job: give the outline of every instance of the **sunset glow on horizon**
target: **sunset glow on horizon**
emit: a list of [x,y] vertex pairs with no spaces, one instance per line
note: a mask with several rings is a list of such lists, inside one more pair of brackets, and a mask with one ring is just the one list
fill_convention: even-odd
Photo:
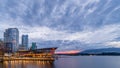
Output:
[[78,50],[72,50],[70,51],[65,51],[55,52],[55,54],[75,54],[81,52]]

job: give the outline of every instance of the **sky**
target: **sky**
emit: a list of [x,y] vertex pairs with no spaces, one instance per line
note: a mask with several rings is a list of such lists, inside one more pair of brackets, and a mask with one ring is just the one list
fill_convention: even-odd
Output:
[[[77,49],[75,48],[82,49],[96,48],[115,47],[120,47],[120,0],[0,0],[0,37],[3,38],[3,32],[8,28],[18,28],[20,32],[20,38],[22,34],[28,34],[29,36],[30,42],[33,41],[35,42],[48,41],[52,42],[52,45],[54,42],[54,46],[57,46],[61,48],[59,49]],[[62,41],[58,43],[58,41]]]

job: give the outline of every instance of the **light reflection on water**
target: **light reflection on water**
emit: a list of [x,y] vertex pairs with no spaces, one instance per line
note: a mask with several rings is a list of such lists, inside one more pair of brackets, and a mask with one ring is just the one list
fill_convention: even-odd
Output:
[[8,61],[1,63],[0,64],[0,68],[120,68],[120,56],[64,56],[61,58],[59,58],[52,63],[51,63],[48,61]]
[[54,68],[54,64],[48,61],[5,61],[2,63],[0,63],[0,68]]

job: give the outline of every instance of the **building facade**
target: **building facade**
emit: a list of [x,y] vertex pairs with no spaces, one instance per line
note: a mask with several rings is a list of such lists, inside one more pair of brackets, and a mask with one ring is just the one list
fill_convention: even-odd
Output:
[[21,47],[22,47],[26,50],[28,50],[28,35],[22,35],[22,43]]
[[38,48],[37,47],[36,42],[32,42],[32,47],[31,45],[30,50],[34,50]]
[[0,56],[1,58],[4,54],[4,43],[1,39],[0,41]]
[[18,50],[19,44],[19,30],[16,28],[9,28],[5,30],[4,35],[4,41],[6,48],[8,51],[8,53],[10,49],[10,52],[16,52]]

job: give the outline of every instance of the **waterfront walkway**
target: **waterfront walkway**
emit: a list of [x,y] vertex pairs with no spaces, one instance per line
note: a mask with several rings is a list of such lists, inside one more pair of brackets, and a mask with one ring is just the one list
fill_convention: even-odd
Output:
[[21,60],[26,61],[54,61],[54,58],[39,58],[27,57],[17,57],[19,58],[15,57],[2,57],[1,56],[0,61],[23,61]]

